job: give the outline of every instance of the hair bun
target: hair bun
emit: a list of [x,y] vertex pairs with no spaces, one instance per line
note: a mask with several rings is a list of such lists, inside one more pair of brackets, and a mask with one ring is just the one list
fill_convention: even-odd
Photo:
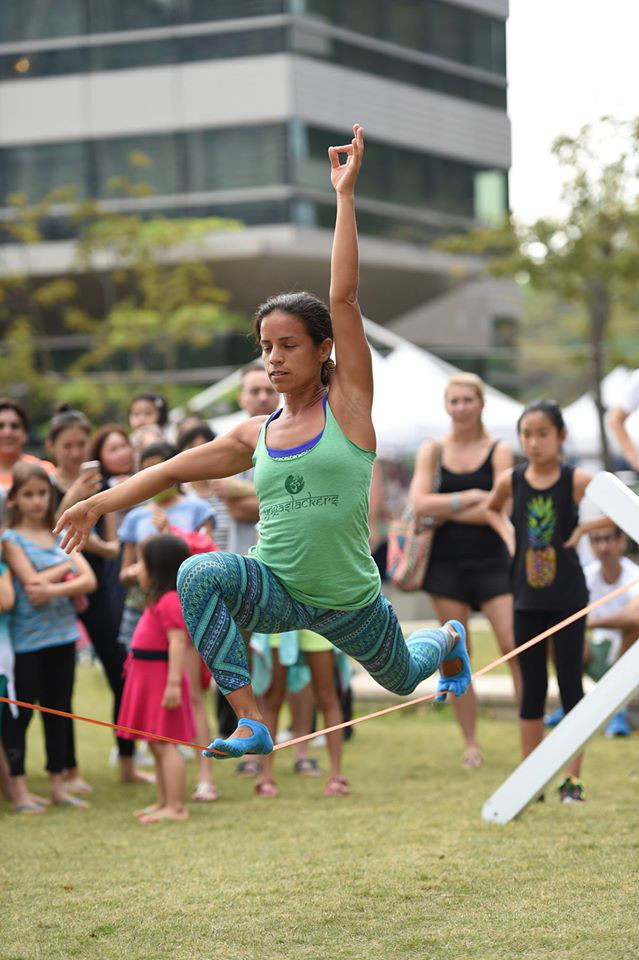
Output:
[[70,403],[66,402],[62,402],[55,405],[53,409],[53,416],[56,416],[62,413],[68,413],[73,409]]

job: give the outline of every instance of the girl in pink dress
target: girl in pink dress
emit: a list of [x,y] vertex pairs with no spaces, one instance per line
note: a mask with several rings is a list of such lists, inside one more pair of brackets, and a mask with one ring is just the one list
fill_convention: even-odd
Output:
[[[188,638],[176,589],[176,580],[179,567],[190,554],[186,541],[176,536],[167,534],[152,537],[141,545],[139,583],[148,594],[149,603],[134,632],[118,720],[124,726],[182,740],[194,740],[195,728],[188,678],[184,668],[184,657]],[[185,820],[188,815],[185,805],[185,763],[175,744],[149,739],[149,746],[155,762],[158,799],[156,803],[136,813],[140,823],[147,824],[170,820]],[[122,732],[123,737],[132,736]]]

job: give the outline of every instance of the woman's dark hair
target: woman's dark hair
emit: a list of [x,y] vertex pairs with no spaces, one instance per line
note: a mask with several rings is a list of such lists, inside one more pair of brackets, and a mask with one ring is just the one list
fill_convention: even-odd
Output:
[[127,433],[121,425],[115,423],[111,423],[100,427],[93,437],[91,441],[89,453],[89,459],[94,460],[99,460],[101,464],[101,468],[103,476],[108,479],[109,475],[105,469],[102,460],[102,449],[108,437],[113,433],[119,434],[130,446],[130,441]]
[[207,424],[203,423],[189,429],[178,437],[178,451],[181,452],[190,446],[197,438],[203,438],[205,442],[210,442],[216,438],[215,433]]
[[48,435],[48,439],[50,443],[54,443],[57,438],[65,429],[74,428],[79,428],[85,431],[88,435],[91,431],[91,426],[88,419],[82,411],[72,408],[67,404],[62,404],[57,407],[51,420]]
[[[254,317],[254,331],[255,339],[260,343],[261,324],[264,318],[274,311],[280,311],[296,317],[301,321],[307,333],[314,343],[319,346],[326,338],[333,339],[333,333],[330,313],[326,304],[308,292],[279,294],[271,297],[257,308]],[[322,384],[328,385],[334,365],[333,360],[329,359],[322,364],[321,379]]]
[[531,402],[525,406],[517,422],[517,432],[521,433],[521,425],[525,416],[529,414],[538,412],[544,414],[550,421],[556,429],[559,434],[566,429],[562,411],[559,405],[556,401],[540,399]]
[[12,472],[12,484],[7,496],[7,526],[10,528],[15,526],[20,522],[21,516],[19,509],[11,503],[23,485],[33,478],[37,478],[45,482],[50,492],[47,512],[43,520],[43,525],[50,531],[55,523],[55,517],[56,505],[52,483],[49,476],[43,468],[37,464],[22,461],[15,465]]
[[7,409],[13,411],[20,419],[26,433],[29,433],[30,429],[30,422],[29,417],[24,407],[17,401],[9,397],[0,397],[0,412]]
[[182,563],[191,555],[185,540],[178,536],[170,534],[162,534],[151,538],[142,543],[141,548],[143,561],[148,572],[150,583],[148,594],[149,603],[155,603],[166,593],[176,589],[178,571]]
[[168,460],[175,456],[177,452],[174,446],[163,440],[159,440],[147,445],[142,451],[140,457],[140,465],[146,460],[152,458],[160,458],[164,461]]
[[164,427],[168,421],[168,407],[166,399],[160,394],[153,392],[137,394],[131,401],[129,405],[129,413],[136,402],[141,401],[145,401],[153,405],[158,414],[158,418],[157,422],[160,427]]

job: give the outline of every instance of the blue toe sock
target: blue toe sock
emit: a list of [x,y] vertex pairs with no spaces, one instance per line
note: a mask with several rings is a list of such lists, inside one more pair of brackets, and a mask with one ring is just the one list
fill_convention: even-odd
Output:
[[273,742],[267,727],[263,723],[246,718],[239,718],[238,727],[248,727],[252,732],[251,737],[236,737],[227,739],[217,738],[210,744],[208,749],[203,751],[203,755],[209,758],[219,759],[238,758],[247,754],[269,755],[273,750]]
[[442,664],[457,660],[459,668],[456,673],[447,676],[441,675],[437,686],[438,695],[435,700],[444,701],[448,692],[458,697],[465,693],[471,683],[471,667],[466,645],[466,632],[464,627],[458,620],[449,620],[446,626],[452,626],[458,638],[451,650],[442,660]]

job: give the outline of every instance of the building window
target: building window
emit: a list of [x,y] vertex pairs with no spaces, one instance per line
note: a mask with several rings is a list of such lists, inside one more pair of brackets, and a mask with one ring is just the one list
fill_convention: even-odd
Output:
[[479,81],[425,65],[398,56],[394,56],[341,40],[308,28],[296,25],[288,31],[289,35],[288,48],[300,54],[340,65],[353,70],[357,70],[414,86],[428,89],[502,109],[506,109],[506,89],[502,82],[495,84]]
[[190,190],[194,192],[223,190],[274,185],[286,183],[286,138],[284,125],[274,125],[192,131],[187,134],[187,153],[189,168]]
[[184,166],[178,146],[179,135],[167,134],[151,136],[117,138],[95,141],[92,145],[94,150],[97,185],[97,196],[101,198],[126,195],[126,190],[117,182],[119,178],[125,178],[133,187],[148,186],[149,193],[158,195],[179,193],[185,190]]
[[204,22],[285,13],[287,6],[286,0],[236,0],[186,0],[187,6],[187,11],[186,15],[188,22]]
[[457,62],[484,69],[505,77],[505,21],[441,0],[379,0],[375,4],[364,0],[290,0],[291,8],[294,12],[310,14],[330,23],[414,49],[434,54]]
[[184,0],[106,0],[87,0],[89,21],[89,28],[92,33],[111,32],[170,26],[184,21]]
[[[475,205],[476,180],[482,172],[475,166],[453,159],[391,146],[368,138],[366,163],[362,169],[358,189],[361,196],[415,208],[430,209],[474,219],[476,210]],[[326,145],[343,140],[343,132],[327,130],[295,123],[291,135],[292,173],[293,183],[309,188],[327,190]],[[505,171],[490,171],[491,177],[505,182]],[[492,197],[494,202],[493,213],[497,213],[497,190]],[[506,211],[503,205],[500,209],[502,219]],[[501,194],[503,204],[505,200],[505,187]]]
[[50,37],[75,36],[87,32],[85,0],[3,0],[0,4],[0,43],[10,43]]
[[30,145],[4,148],[0,154],[1,187],[3,203],[11,195],[17,193],[25,195],[31,204],[39,201],[54,189],[62,187],[73,187],[77,197],[85,197],[87,193],[87,143],[80,141],[73,142]]

